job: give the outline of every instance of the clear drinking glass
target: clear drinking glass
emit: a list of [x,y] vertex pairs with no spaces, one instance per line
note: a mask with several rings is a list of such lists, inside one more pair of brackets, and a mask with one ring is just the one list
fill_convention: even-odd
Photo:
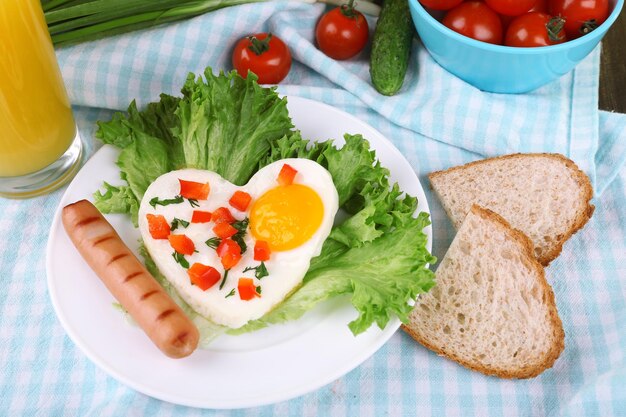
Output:
[[0,0],[0,196],[12,198],[27,198],[52,191],[71,179],[78,169],[82,154],[82,145],[78,133],[39,0]]

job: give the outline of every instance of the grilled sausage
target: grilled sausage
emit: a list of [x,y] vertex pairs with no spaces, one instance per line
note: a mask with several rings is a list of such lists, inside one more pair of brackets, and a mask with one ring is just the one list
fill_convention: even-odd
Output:
[[169,357],[180,358],[190,355],[197,347],[199,339],[199,332],[193,323],[157,282],[123,242],[114,229],[93,204],[86,200],[82,200],[64,207],[62,211],[62,219],[65,230],[81,255],[113,295],[160,350]]

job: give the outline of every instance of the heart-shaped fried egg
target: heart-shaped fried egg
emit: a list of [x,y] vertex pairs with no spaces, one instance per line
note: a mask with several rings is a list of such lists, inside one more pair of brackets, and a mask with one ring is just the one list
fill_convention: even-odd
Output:
[[146,190],[139,209],[139,227],[145,246],[161,272],[190,306],[200,314],[216,323],[233,328],[241,327],[251,320],[258,319],[279,303],[301,283],[313,257],[319,255],[323,243],[331,230],[338,207],[338,196],[329,172],[314,161],[303,159],[283,159],[260,169],[245,186],[235,186],[212,171],[188,169],[169,172],[156,179]]

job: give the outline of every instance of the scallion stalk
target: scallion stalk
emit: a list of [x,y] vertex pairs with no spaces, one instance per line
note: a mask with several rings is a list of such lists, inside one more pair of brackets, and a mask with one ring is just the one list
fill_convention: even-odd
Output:
[[124,33],[134,30],[143,29],[166,23],[188,18],[223,8],[242,4],[258,2],[266,0],[196,0],[192,1],[176,0],[94,0],[71,5],[65,0],[50,0],[42,5],[49,10],[45,13],[52,39],[55,46],[63,46],[76,43]]
[[111,14],[118,14],[124,10],[128,15],[132,15],[134,10],[140,10],[147,7],[152,7],[155,9],[161,9],[171,7],[173,1],[169,0],[155,0],[151,1],[141,0],[127,0],[121,4],[117,4],[115,8],[111,8],[111,0],[91,0],[93,1],[70,6],[68,5],[60,9],[51,10],[45,14],[47,24],[50,25],[58,22],[67,21],[71,21],[89,16],[99,16],[106,17]]
[[[54,37],[55,34],[72,31],[77,29],[91,26],[120,18],[147,13],[148,12],[160,11],[162,12],[168,9],[168,5],[172,0],[157,0],[147,3],[143,0],[141,0],[137,3],[144,3],[131,8],[125,7],[120,7],[114,10],[107,11],[106,13],[95,13],[61,21],[47,21],[50,34]],[[63,9],[58,12],[63,12]],[[56,16],[51,17],[56,19]]]

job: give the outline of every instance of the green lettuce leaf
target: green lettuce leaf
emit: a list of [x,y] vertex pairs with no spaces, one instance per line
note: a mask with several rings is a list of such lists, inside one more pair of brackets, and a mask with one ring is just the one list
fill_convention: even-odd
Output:
[[131,215],[131,219],[136,228],[138,225],[138,217],[139,203],[129,186],[124,186],[116,187],[104,182],[105,192],[97,191],[94,195],[95,200],[94,204],[102,213],[128,213]]
[[[173,113],[179,102],[178,98],[162,94],[159,102],[149,104],[144,111],[139,111],[134,101],[129,105],[126,113],[116,113],[110,122],[98,122],[98,129],[95,136],[105,143],[113,145],[121,149],[117,164],[121,168],[120,177],[127,182],[128,188],[124,187],[124,199],[127,200],[129,212],[133,217],[133,222],[136,226],[136,211],[129,211],[138,205],[145,191],[151,182],[164,173],[184,167],[182,148],[170,131],[178,121]],[[105,185],[105,194],[98,192],[94,195],[99,209],[105,213],[119,212],[121,205],[106,204],[105,201],[112,199],[118,193]],[[132,204],[126,188],[131,190],[136,201]]]
[[118,112],[114,114],[112,120],[108,122],[97,122],[98,128],[95,135],[104,143],[111,144],[119,148],[124,148],[133,142],[133,133],[139,132],[166,143],[172,153],[171,157],[174,161],[173,165],[183,166],[182,149],[170,130],[179,123],[175,114],[180,98],[162,94],[159,102],[149,103],[142,112],[137,109],[136,102],[132,101],[125,113]]
[[340,148],[333,146],[327,149],[323,152],[326,167],[332,176],[338,192],[340,206],[342,206],[347,202],[360,190],[368,183],[382,183],[386,185],[389,172],[386,168],[381,167],[379,162],[375,159],[375,152],[370,150],[369,142],[363,138],[361,134],[354,135],[344,134],[345,144]]
[[234,71],[226,75],[222,73],[216,77],[208,68],[205,72],[205,79],[190,74],[182,90],[183,97],[176,110],[176,114],[180,120],[180,125],[172,130],[182,143],[185,160],[188,167],[211,170],[218,173],[231,182],[237,185],[244,185],[256,171],[259,161],[267,155],[273,142],[289,133],[293,127],[286,106],[286,99],[278,97],[274,88],[262,88],[256,81],[257,77],[252,74],[244,80]]
[[259,168],[260,168],[282,159],[293,158],[303,158],[315,161],[322,165],[326,168],[324,153],[327,149],[334,146],[333,141],[317,142],[312,142],[302,138],[300,131],[295,131],[271,143],[271,148],[269,152],[261,161]]
[[138,131],[133,133],[133,140],[129,145],[122,149],[118,158],[117,163],[121,170],[121,176],[128,184],[138,201],[142,199],[145,191],[152,182],[157,178],[173,169],[169,153],[169,148],[163,141],[157,140],[153,137]]

